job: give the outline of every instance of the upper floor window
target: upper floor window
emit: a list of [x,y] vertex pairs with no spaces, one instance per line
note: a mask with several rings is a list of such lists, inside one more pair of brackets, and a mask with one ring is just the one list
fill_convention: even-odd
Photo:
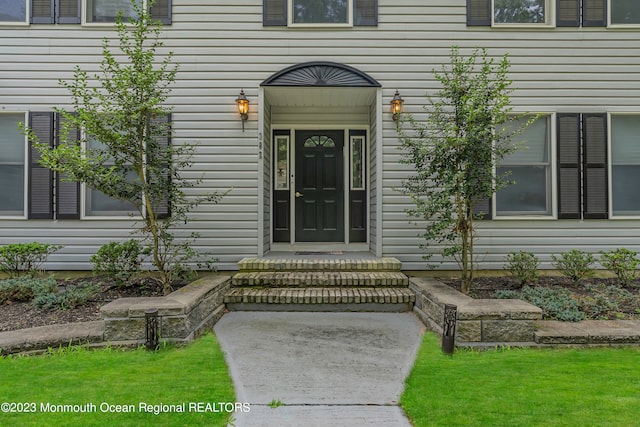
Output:
[[25,137],[22,133],[19,127],[19,123],[25,121],[25,113],[1,113],[0,119],[0,216],[23,216],[25,207],[25,170],[26,146]]
[[378,16],[377,10],[378,6],[378,0],[263,0],[263,26],[377,26]]
[[5,23],[27,23],[27,0],[0,0],[0,22]]
[[290,24],[330,24],[337,25],[342,24],[347,25],[351,24],[351,18],[352,0],[290,0],[291,5],[290,7],[291,13]]
[[551,0],[493,0],[493,19],[495,25],[510,24],[517,25],[536,24],[540,24],[544,25],[550,22],[549,4]]
[[[85,22],[90,23],[114,23],[119,13],[122,12],[124,22],[128,22],[129,18],[137,19],[137,15],[133,6],[131,0],[84,0]],[[150,13],[152,17],[159,20],[164,24],[171,24],[171,8],[172,0],[156,0],[150,8]],[[149,7],[151,0],[134,0],[137,5],[143,7]]]
[[640,4],[638,4],[638,0],[609,0],[610,6],[610,25],[640,25]]

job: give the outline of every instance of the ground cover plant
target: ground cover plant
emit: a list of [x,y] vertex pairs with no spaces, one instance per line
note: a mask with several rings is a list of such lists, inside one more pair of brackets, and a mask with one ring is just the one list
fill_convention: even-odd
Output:
[[[74,347],[42,356],[0,358],[0,370],[2,377],[0,384],[0,394],[3,402],[36,402],[38,411],[34,413],[0,413],[0,425],[39,426],[66,426],[70,425],[95,426],[132,426],[155,425],[224,426],[230,419],[225,411],[211,412],[162,413],[144,412],[139,411],[139,403],[151,405],[197,402],[214,403],[235,401],[232,383],[218,343],[212,335],[208,335],[183,348],[163,348],[158,351],[105,349],[93,351]],[[102,402],[114,405],[134,405],[137,411],[130,413],[102,412],[98,409],[96,413],[44,413],[40,411],[40,403],[61,404],[83,404],[92,403],[99,407]]]
[[637,403],[640,395],[640,375],[637,368],[640,355],[640,348],[563,349],[559,350],[521,349],[503,349],[483,352],[459,350],[452,357],[442,354],[438,336],[429,333],[425,336],[414,367],[406,382],[406,388],[401,398],[401,404],[414,426],[636,426],[640,410]]

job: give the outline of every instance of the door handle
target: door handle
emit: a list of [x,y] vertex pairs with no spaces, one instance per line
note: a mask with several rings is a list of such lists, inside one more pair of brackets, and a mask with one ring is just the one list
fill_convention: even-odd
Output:
[[295,193],[295,197],[298,198],[303,197],[303,194],[297,191]]

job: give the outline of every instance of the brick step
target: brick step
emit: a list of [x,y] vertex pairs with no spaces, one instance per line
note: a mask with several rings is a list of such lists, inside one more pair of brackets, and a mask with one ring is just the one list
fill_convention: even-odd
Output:
[[409,283],[408,277],[402,273],[398,272],[376,271],[372,272],[340,271],[329,271],[325,272],[313,271],[284,271],[276,272],[271,271],[267,272],[241,272],[234,275],[233,280],[233,287],[248,287],[252,286],[271,287],[338,287],[342,286],[373,287],[408,287]]
[[393,271],[400,272],[402,265],[398,259],[390,257],[383,258],[347,259],[290,259],[268,258],[244,258],[238,264],[240,272],[279,271]]
[[273,288],[265,289],[243,288],[232,288],[223,300],[227,304],[311,304],[355,304],[408,304],[412,305],[415,301],[415,293],[405,288],[323,288]]

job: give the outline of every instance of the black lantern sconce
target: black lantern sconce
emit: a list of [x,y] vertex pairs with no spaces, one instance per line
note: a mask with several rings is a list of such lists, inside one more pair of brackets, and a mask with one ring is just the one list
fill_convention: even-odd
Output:
[[146,340],[145,345],[147,350],[154,351],[158,349],[159,345],[159,331],[158,312],[158,308],[154,309],[149,309],[145,310],[146,330]]
[[236,101],[237,107],[241,117],[242,123],[242,129],[244,133],[245,127],[245,122],[248,118],[249,106],[249,100],[247,99],[243,90],[242,89]]
[[404,101],[400,95],[398,90],[397,89],[392,100],[391,101],[391,111],[393,116],[393,120],[398,123],[400,113],[402,113]]

